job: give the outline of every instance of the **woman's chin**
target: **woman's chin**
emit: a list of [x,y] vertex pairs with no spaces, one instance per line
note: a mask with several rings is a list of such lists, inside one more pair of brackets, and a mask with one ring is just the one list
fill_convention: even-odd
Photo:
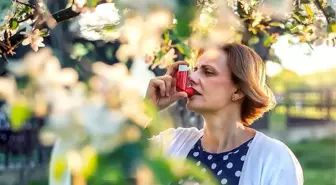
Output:
[[199,104],[199,103],[192,100],[188,100],[186,104],[186,108],[190,111],[198,113],[201,112],[203,106]]

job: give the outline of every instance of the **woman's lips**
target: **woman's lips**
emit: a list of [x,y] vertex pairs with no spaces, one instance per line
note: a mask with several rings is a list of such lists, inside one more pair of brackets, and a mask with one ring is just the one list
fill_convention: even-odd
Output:
[[195,90],[193,88],[187,87],[185,90],[186,94],[187,92],[188,97],[190,97],[194,95],[195,94]]
[[194,90],[194,95],[202,95],[202,94],[198,92],[195,88],[191,88]]

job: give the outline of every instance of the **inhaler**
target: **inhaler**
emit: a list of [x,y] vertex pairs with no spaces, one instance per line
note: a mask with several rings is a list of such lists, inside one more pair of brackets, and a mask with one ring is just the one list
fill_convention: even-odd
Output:
[[195,92],[193,88],[189,87],[188,86],[189,79],[188,78],[188,73],[189,69],[187,65],[179,65],[176,82],[177,91],[183,91],[187,93],[188,97],[193,96]]

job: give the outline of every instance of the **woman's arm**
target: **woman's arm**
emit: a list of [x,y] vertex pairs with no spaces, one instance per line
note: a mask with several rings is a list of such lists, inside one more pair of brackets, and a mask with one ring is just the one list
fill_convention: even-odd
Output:
[[279,158],[278,165],[274,168],[273,175],[271,175],[270,181],[269,185],[302,185],[304,184],[303,171],[300,164],[294,154],[288,148],[288,152],[284,153],[283,157]]

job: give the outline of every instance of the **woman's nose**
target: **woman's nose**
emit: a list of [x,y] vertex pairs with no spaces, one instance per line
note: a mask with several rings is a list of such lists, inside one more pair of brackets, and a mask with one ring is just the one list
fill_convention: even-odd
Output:
[[190,85],[197,84],[198,83],[198,79],[197,74],[196,72],[191,72],[189,76],[189,81]]

